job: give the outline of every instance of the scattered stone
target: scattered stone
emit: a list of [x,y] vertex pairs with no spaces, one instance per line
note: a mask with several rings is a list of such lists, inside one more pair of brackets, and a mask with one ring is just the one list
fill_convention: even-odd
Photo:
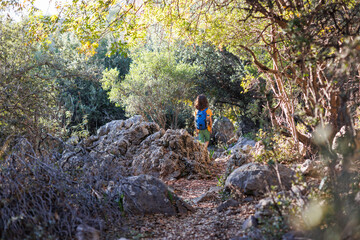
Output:
[[245,198],[242,200],[245,202],[250,202],[254,201],[254,198],[250,196]]
[[217,209],[218,212],[222,212],[222,211],[226,210],[231,207],[237,207],[241,204],[239,202],[233,199],[230,199],[226,201],[218,206]]
[[273,202],[272,198],[268,197],[268,198],[261,199],[257,205],[254,207],[258,210],[262,211],[268,208],[275,203]]
[[253,227],[257,227],[258,223],[256,218],[252,215],[253,216],[248,217],[243,224],[242,227],[243,230],[246,230]]
[[293,193],[298,197],[300,197],[306,193],[306,188],[304,186],[298,185],[292,185],[291,189],[292,193]]
[[300,165],[300,170],[303,175],[316,177],[317,176],[319,175],[320,169],[322,165],[323,164],[319,161],[315,161],[308,159],[306,159],[304,163]]
[[219,193],[222,189],[222,187],[216,186],[217,187],[210,188],[207,192],[203,194],[199,197],[194,199],[193,201],[195,204],[199,204],[197,203],[213,200],[219,200]]
[[305,240],[310,238],[305,238],[303,233],[301,232],[295,231],[291,231],[287,233],[282,236],[282,240]]
[[[267,165],[262,165],[258,163],[248,163],[238,168],[233,172],[229,176],[226,180],[225,184],[225,188],[229,189],[232,191],[237,192],[239,191],[244,194],[257,196],[262,195],[266,192],[266,187],[269,183],[270,186],[279,186],[279,182],[275,170],[271,168]],[[282,184],[285,189],[289,189],[291,186],[291,182],[293,175],[292,170],[284,166],[279,164],[278,166]]]
[[76,239],[79,240],[100,240],[100,232],[96,229],[85,224],[80,224],[76,229]]
[[248,232],[246,237],[248,237],[245,239],[258,240],[263,240],[267,239],[263,237],[261,232],[260,230],[256,228],[252,228],[251,231]]
[[355,201],[356,203],[360,204],[360,191],[356,194]]

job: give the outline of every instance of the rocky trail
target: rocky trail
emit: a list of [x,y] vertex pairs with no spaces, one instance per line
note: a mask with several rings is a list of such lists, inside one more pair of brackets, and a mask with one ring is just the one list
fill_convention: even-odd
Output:
[[232,206],[225,201],[226,196],[222,196],[219,193],[211,192],[211,189],[217,189],[219,182],[218,178],[226,171],[227,158],[220,158],[215,159],[211,167],[211,173],[207,179],[182,179],[165,182],[169,187],[173,189],[175,193],[193,207],[195,211],[182,215],[168,217],[163,215],[143,216],[138,216],[129,218],[128,226],[130,235],[126,236],[131,239],[232,239],[243,236],[242,224],[250,215],[254,214],[256,201],[252,198],[245,199],[236,206]]
[[[122,224],[116,229],[104,228],[109,239],[250,239],[265,239],[258,235],[260,230],[252,228],[262,216],[272,214],[263,210],[275,202],[266,198],[269,187],[277,186],[280,190],[279,180],[281,176],[281,190],[288,191],[291,187],[293,170],[285,166],[277,166],[277,170],[270,166],[251,161],[250,151],[262,151],[262,147],[252,140],[240,137],[228,149],[207,149],[184,130],[163,130],[157,124],[146,122],[138,115],[125,121],[112,121],[99,129],[97,135],[93,135],[84,142],[69,146],[62,155],[61,164],[64,170],[81,169],[86,181],[91,182],[96,197],[106,196],[106,202],[115,203]],[[218,134],[225,137],[229,134]],[[301,190],[293,189],[300,194]],[[113,224],[107,221],[108,226]]]

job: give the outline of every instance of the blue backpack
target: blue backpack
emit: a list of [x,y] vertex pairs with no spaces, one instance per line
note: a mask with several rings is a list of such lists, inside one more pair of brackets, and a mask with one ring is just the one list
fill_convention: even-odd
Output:
[[195,124],[196,122],[196,128],[199,130],[203,130],[207,129],[207,123],[206,119],[207,113],[206,114],[207,108],[202,111],[198,111],[196,115]]

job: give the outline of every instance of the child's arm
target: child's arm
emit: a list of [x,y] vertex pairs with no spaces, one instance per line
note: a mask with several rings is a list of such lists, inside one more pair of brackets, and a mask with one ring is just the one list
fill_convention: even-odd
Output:
[[212,133],[212,117],[210,114],[209,119],[210,129],[210,133]]

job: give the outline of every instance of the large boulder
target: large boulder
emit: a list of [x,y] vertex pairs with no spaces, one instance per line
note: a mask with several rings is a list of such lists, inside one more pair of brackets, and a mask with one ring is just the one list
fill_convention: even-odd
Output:
[[205,173],[206,169],[205,168],[206,164],[210,161],[207,150],[204,146],[193,140],[195,139],[185,130],[174,130],[168,129],[163,136],[155,141],[152,139],[145,139],[141,146],[134,156],[132,165],[134,174],[136,175],[144,173],[152,175],[167,180],[172,178],[176,178],[194,173]]
[[228,158],[227,165],[225,173],[225,176],[227,176],[234,170],[239,167],[248,162],[249,156],[249,151],[254,147],[256,142],[250,139],[240,137],[234,146],[228,149],[228,153],[229,151],[230,155]]
[[[277,174],[274,168],[267,165],[262,165],[258,163],[248,163],[241,166],[231,173],[227,179],[225,183],[225,188],[232,190],[230,191],[239,192],[248,195],[253,195],[257,196],[262,195],[266,192],[266,188],[268,185],[273,186],[279,186],[279,182],[277,176]],[[290,189],[291,185],[291,181],[293,176],[293,171],[285,166],[279,164],[278,168],[282,184],[286,189]]]
[[118,185],[113,187],[108,193],[111,199],[119,203],[119,205],[123,211],[132,214],[140,215],[155,214],[173,215],[180,214],[185,214],[189,211],[193,211],[193,208],[182,200],[167,187],[163,182],[156,178],[148,175],[141,175],[137,176],[128,177],[120,181]]
[[232,154],[228,157],[228,159],[227,164],[225,172],[225,176],[229,176],[234,170],[243,165],[248,161],[248,155],[244,154],[240,152],[236,152]]
[[244,137],[240,137],[234,145],[230,148],[228,149],[232,152],[231,153],[239,152],[243,152],[248,153],[254,146],[255,148],[256,143],[255,141]]
[[227,141],[233,137],[235,133],[234,134],[235,129],[234,125],[232,123],[229,119],[225,117],[221,117],[221,118],[216,119],[213,124],[213,132],[216,143],[217,142],[227,143]]
[[94,135],[74,146],[70,146],[64,151],[61,161],[61,166],[68,171],[72,171],[75,169],[83,171],[93,171],[93,175],[105,174],[109,176],[129,176],[134,175],[147,174],[164,179],[169,179],[194,174],[206,173],[206,164],[210,162],[207,150],[202,144],[197,142],[184,130],[163,130],[155,123],[147,122],[143,120],[141,116],[135,116],[126,120],[118,120],[110,122],[98,129],[97,135]]

